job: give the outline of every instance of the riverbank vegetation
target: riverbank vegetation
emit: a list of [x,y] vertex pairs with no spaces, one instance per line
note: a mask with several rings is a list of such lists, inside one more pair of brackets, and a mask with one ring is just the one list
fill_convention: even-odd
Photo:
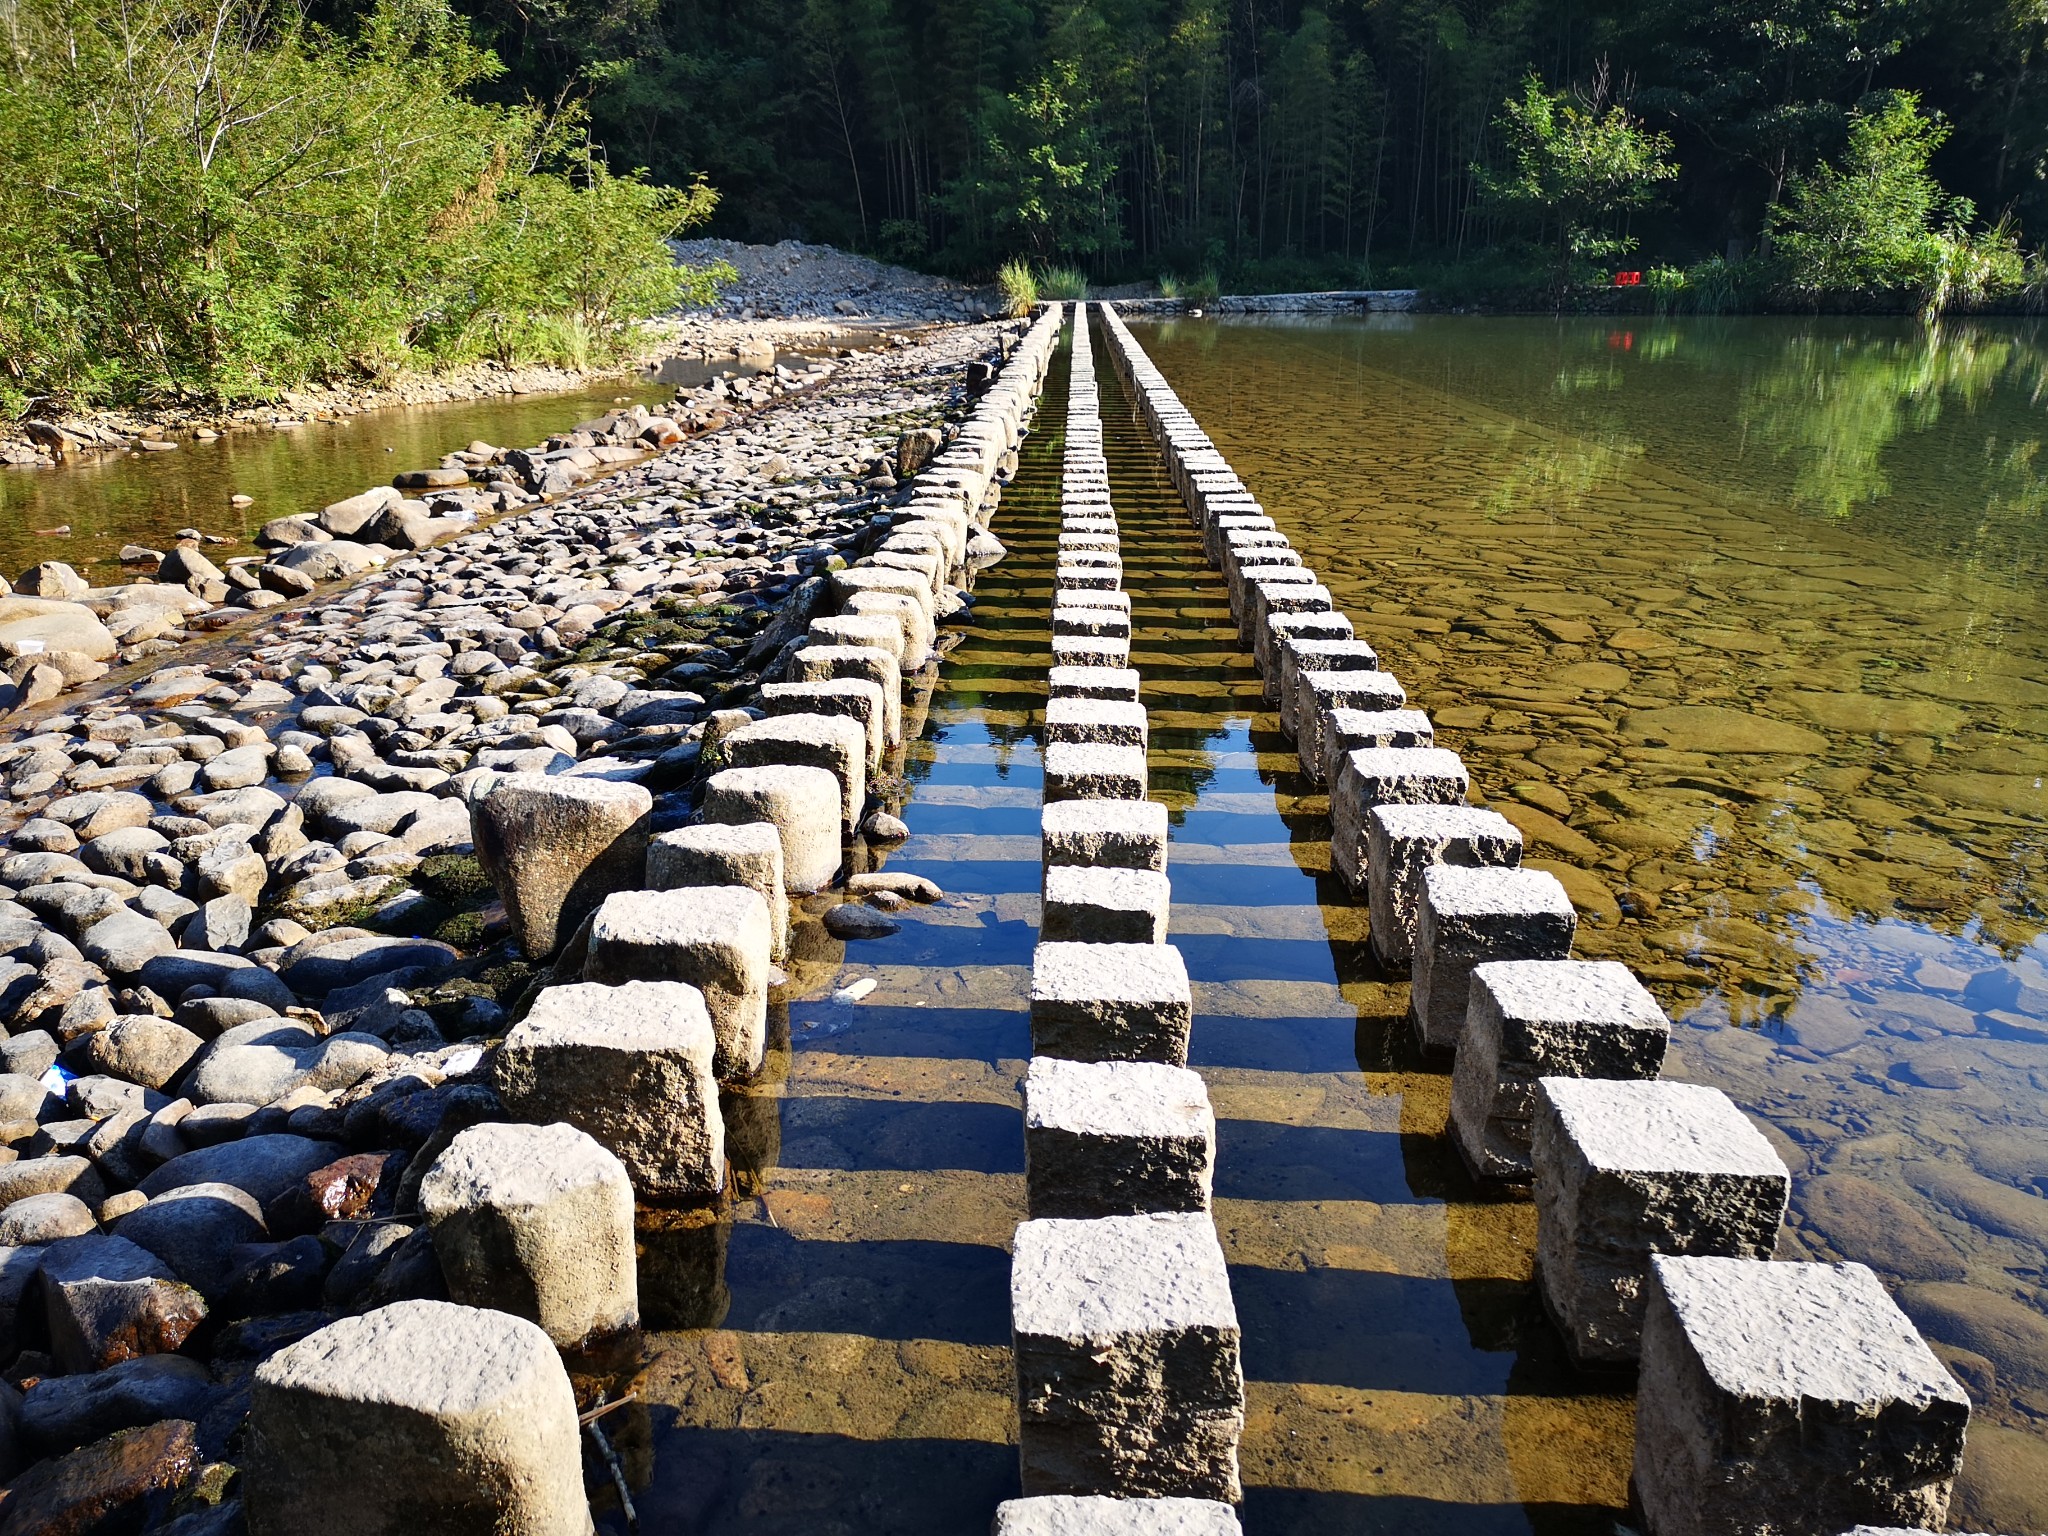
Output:
[[326,26],[278,0],[18,0],[0,8],[0,407],[13,414],[51,405],[248,399],[308,381],[377,378],[401,369],[488,358],[590,366],[631,346],[633,322],[711,293],[716,274],[677,267],[664,238],[709,216],[717,199],[700,178],[666,185],[614,171],[587,133],[582,107],[504,99],[503,64],[441,0],[384,0]]
[[[1223,0],[572,0],[459,0],[512,67],[506,82],[541,99],[588,89],[594,130],[614,152],[676,184],[701,171],[725,194],[714,227],[737,238],[825,240],[945,271],[991,274],[1006,257],[1081,264],[1098,284],[1214,271],[1237,291],[1424,284],[1447,296],[1702,307],[1915,308],[2025,289],[2019,253],[2048,230],[2048,12],[2031,0]],[[1531,78],[1541,96],[1664,141],[1652,196],[1586,226],[1590,239],[1559,295],[1557,210],[1542,217],[1502,188],[1520,180]],[[1896,239],[1844,240],[1872,226],[1858,197],[1874,152],[1883,185],[1916,158],[1935,194]],[[1615,296],[1612,278],[1623,268],[1644,273],[1642,292]]]

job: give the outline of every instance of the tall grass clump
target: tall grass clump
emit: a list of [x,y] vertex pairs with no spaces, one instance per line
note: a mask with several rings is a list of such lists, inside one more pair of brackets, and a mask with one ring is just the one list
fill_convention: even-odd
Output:
[[1084,301],[1089,297],[1090,285],[1086,274],[1075,267],[1048,267],[1039,276],[1038,285],[1040,296],[1048,300],[1063,301]]
[[1213,306],[1221,295],[1222,279],[1220,272],[1215,266],[1205,268],[1187,283],[1184,295],[1189,301],[1198,306]]
[[1013,258],[1002,265],[997,272],[997,285],[1001,296],[1004,314],[1012,318],[1023,317],[1030,313],[1041,297],[1037,275],[1029,263],[1021,258]]
[[1157,282],[1158,296],[1163,299],[1179,299],[1182,295],[1182,285],[1180,279],[1172,273],[1159,275]]

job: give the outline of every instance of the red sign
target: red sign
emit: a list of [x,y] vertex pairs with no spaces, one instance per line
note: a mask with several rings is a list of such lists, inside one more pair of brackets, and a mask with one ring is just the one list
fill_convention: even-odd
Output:
[[1613,282],[1615,286],[1637,286],[1641,284],[1642,276],[1641,271],[1619,271],[1614,274]]

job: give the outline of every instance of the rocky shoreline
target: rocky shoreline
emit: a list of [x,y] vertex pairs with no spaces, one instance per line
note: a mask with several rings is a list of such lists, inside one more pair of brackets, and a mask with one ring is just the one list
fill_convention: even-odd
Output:
[[[490,1047],[549,981],[577,981],[577,941],[549,967],[532,919],[554,865],[484,847],[482,805],[522,776],[648,803],[643,836],[690,823],[707,771],[740,759],[761,716],[862,706],[866,684],[778,679],[808,638],[827,679],[873,661],[866,630],[900,626],[903,671],[945,647],[928,626],[966,601],[945,579],[1001,549],[967,522],[997,464],[984,430],[964,472],[947,446],[1023,328],[978,324],[755,386],[783,406],[742,416],[731,387],[665,417],[622,411],[532,450],[477,448],[383,490],[266,528],[272,557],[218,569],[195,543],[165,553],[153,584],[164,629],[95,658],[155,667],[17,727],[0,750],[9,803],[0,877],[0,1098],[0,1357],[0,1530],[81,1530],[117,1510],[136,1528],[218,1536],[243,1529],[237,1474],[257,1364],[342,1316],[450,1294],[420,1185],[460,1131],[506,1118]],[[172,640],[267,609],[249,641],[173,666]],[[26,654],[28,691],[72,682],[49,644]],[[109,598],[107,618],[73,603],[111,642],[131,604]],[[933,535],[935,510],[965,500],[958,537]],[[883,808],[862,826],[885,843],[894,829]],[[906,895],[871,878],[875,908]]]

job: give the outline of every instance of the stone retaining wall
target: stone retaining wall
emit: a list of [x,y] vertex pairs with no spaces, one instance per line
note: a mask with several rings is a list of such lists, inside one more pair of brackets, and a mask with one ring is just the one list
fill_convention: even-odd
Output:
[[[1222,295],[1208,307],[1216,314],[1300,314],[1409,313],[1419,308],[1423,299],[1419,290],[1409,289],[1382,290],[1340,290],[1261,295]],[[1128,315],[1181,314],[1196,306],[1184,298],[1113,300],[1097,306],[1105,311]]]
[[1330,784],[1333,869],[1371,906],[1374,950],[1411,973],[1411,1020],[1423,1050],[1453,1057],[1452,1139],[1477,1178],[1534,1183],[1539,1291],[1573,1358],[1585,1366],[1640,1365],[1633,1486],[1650,1536],[1773,1531],[1831,1536],[1857,1524],[1940,1527],[1961,1462],[1969,1401],[1866,1267],[1771,1262],[1791,1182],[1783,1162],[1755,1126],[1716,1088],[1660,1080],[1670,1024],[1626,967],[1571,959],[1576,915],[1554,876],[1520,867],[1520,837],[1502,817],[1467,805],[1472,785],[1457,755],[1435,746],[1428,716],[1415,708],[1179,401],[1112,309],[1104,308],[1112,358],[1134,395],[1207,549],[1224,574],[1244,638],[1310,774]]

